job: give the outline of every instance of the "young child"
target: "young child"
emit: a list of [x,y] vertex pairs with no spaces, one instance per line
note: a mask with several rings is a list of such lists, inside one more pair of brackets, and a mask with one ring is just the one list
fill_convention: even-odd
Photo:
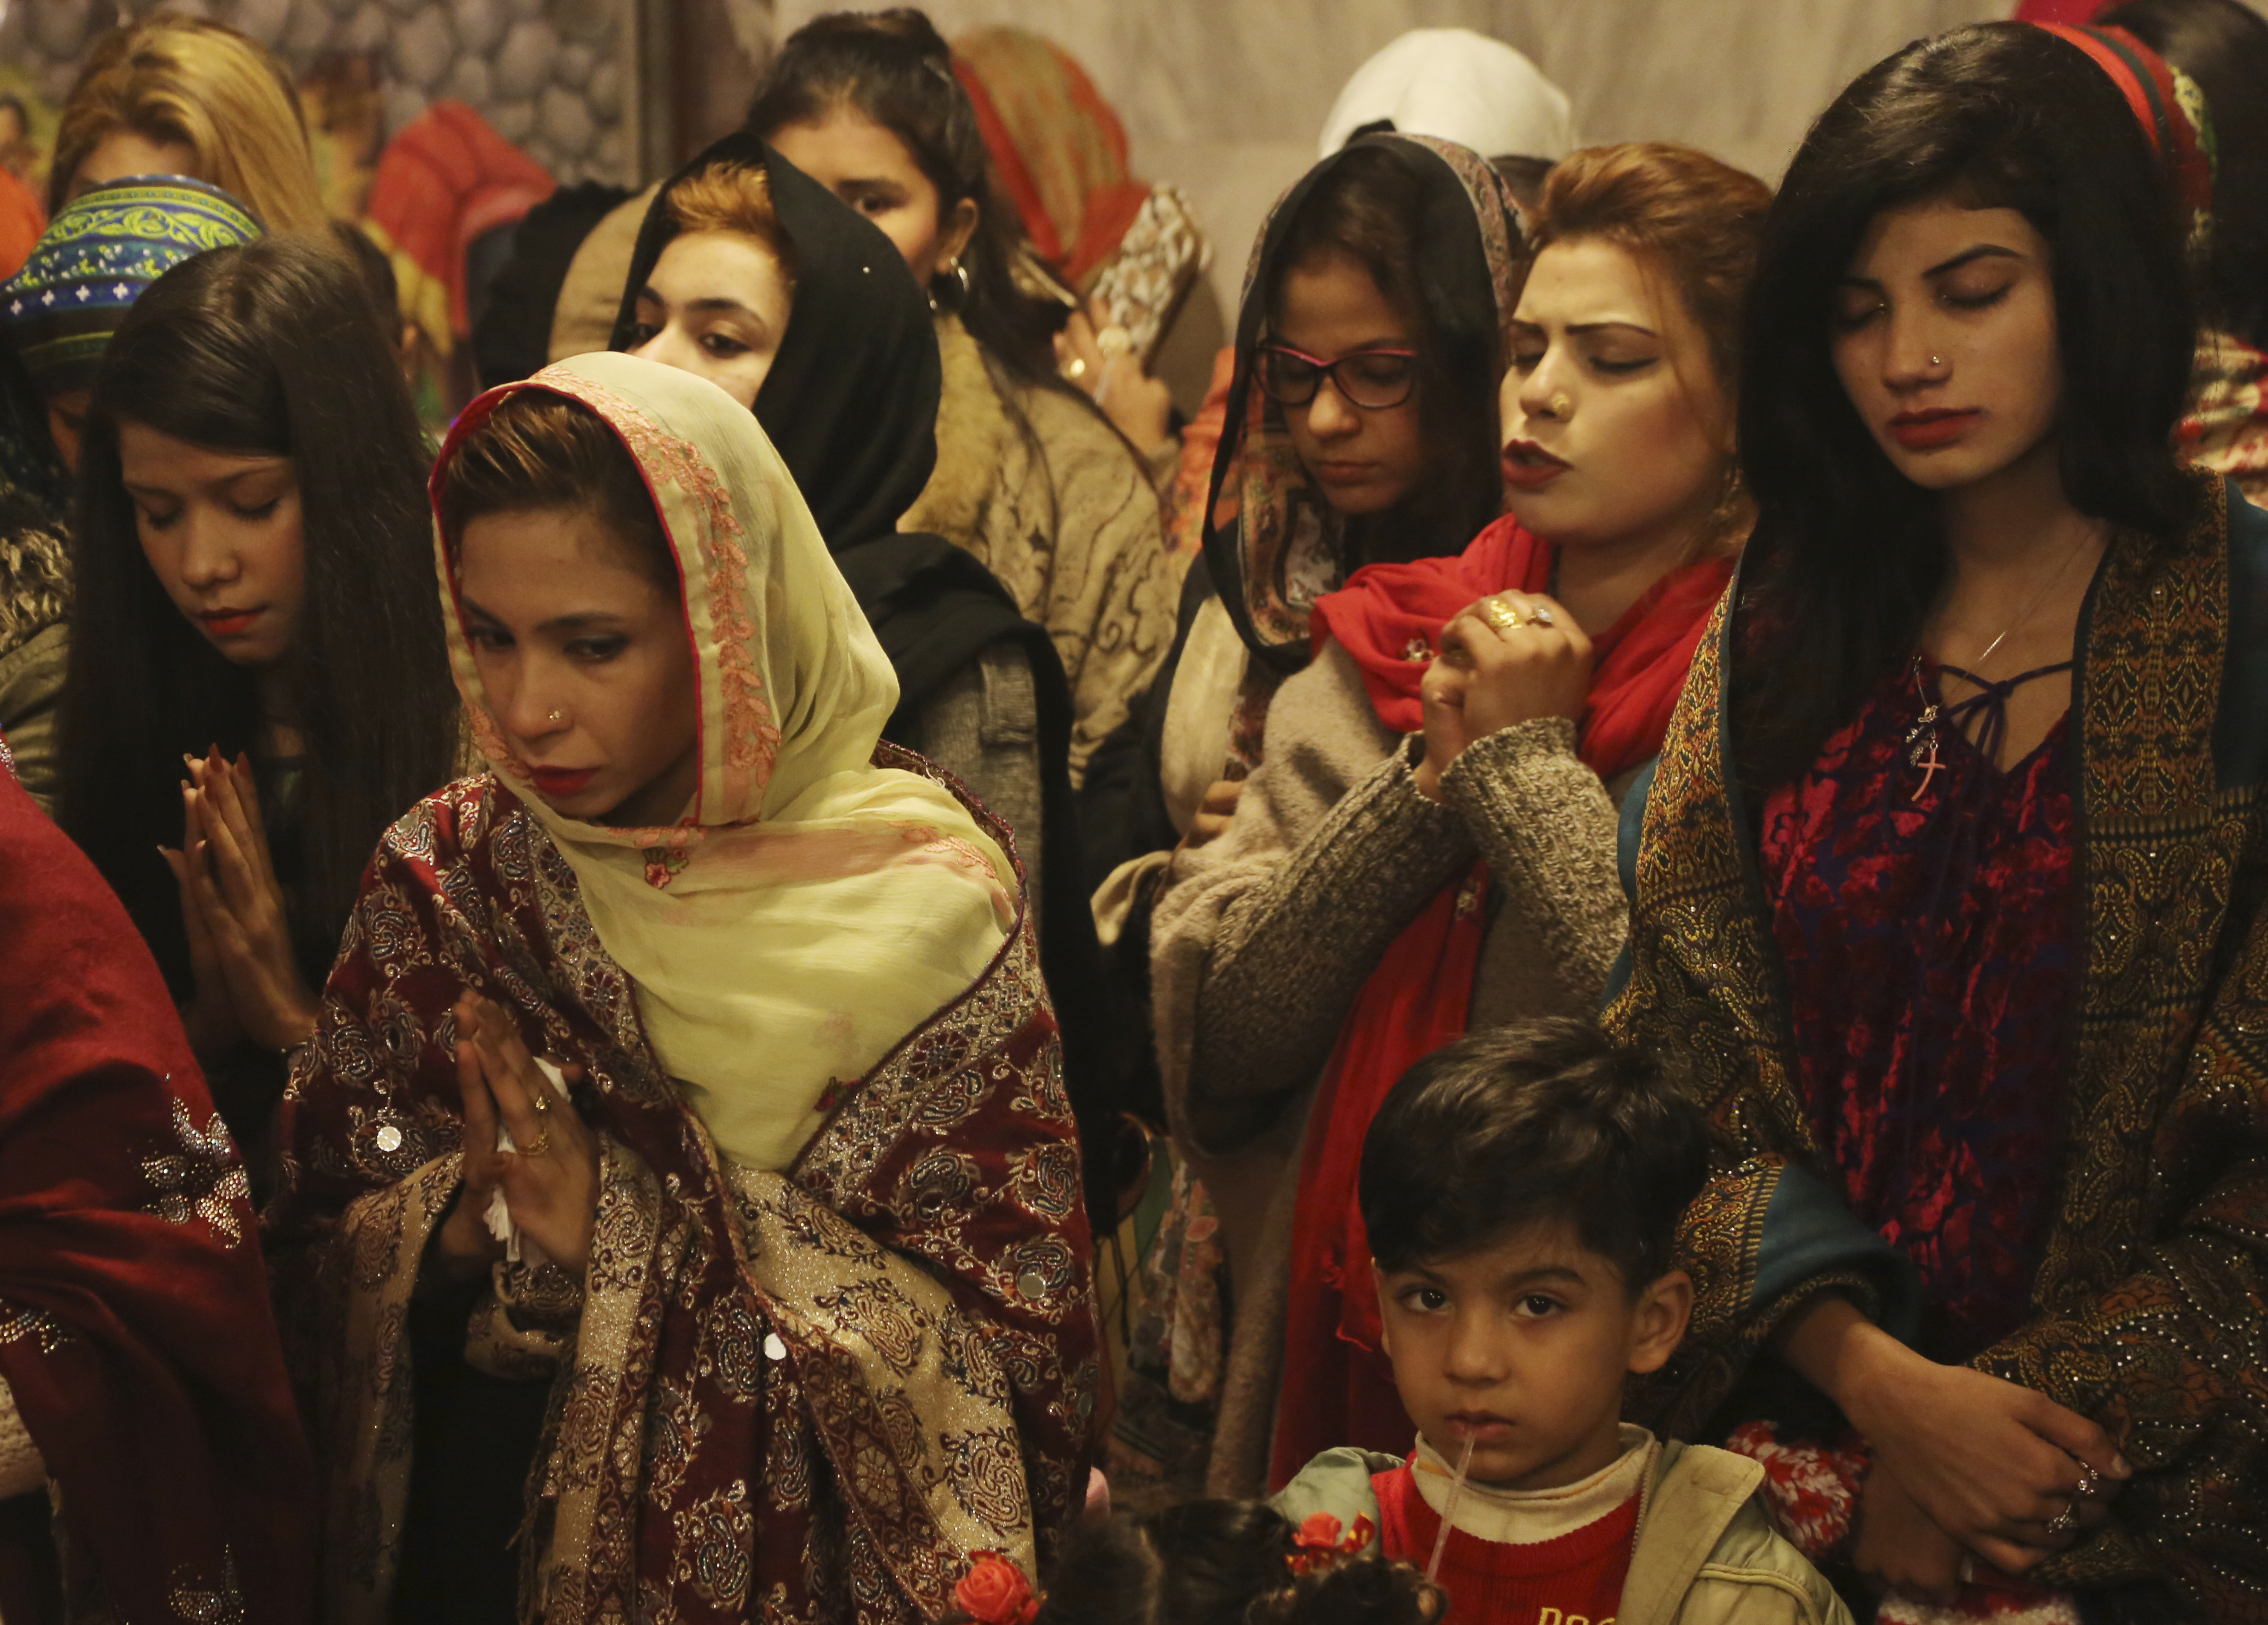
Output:
[[1387,1558],[1430,1562],[1462,1452],[1472,1452],[1438,1574],[1457,1625],[1596,1625],[1737,1621],[1769,1625],[1849,1625],[1843,1602],[1750,1500],[1764,1470],[1745,1456],[1662,1441],[1619,1420],[1624,1376],[1659,1370],[1685,1334],[1693,1284],[1671,1259],[1675,1225],[1706,1179],[1707,1135],[1701,1116],[1647,1060],[1616,1049],[1590,1023],[1562,1020],[1506,1028],[1453,1043],[1412,1067],[1396,1085],[1367,1132],[1358,1186],[1395,1384],[1419,1436],[1407,1461],[1345,1448],[1323,1452],[1272,1502],[1292,1524],[1327,1512],[1351,1528],[1370,1518]]

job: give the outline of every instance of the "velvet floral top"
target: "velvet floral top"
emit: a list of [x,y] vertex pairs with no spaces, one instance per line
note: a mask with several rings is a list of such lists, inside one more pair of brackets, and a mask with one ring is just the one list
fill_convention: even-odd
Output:
[[1810,773],[1766,800],[1760,851],[1763,882],[1786,975],[1798,1086],[1819,1148],[1853,1211],[1914,1260],[1925,1284],[1924,1352],[1939,1360],[1965,1360],[2027,1319],[2051,1192],[2064,1047],[2075,989],[2072,753],[2067,717],[2025,758],[2000,772],[1956,727],[1938,725],[1935,772],[1911,764],[1908,744],[1936,678],[1904,668],[1877,688],[1855,721],[1830,739]]

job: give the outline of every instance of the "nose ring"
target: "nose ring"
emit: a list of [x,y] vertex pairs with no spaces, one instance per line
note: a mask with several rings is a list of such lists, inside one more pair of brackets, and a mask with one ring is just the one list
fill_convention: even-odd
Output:
[[1940,366],[1944,364],[1937,355],[1932,354],[1929,358],[1929,363],[1933,367]]
[[555,710],[548,713],[547,721],[555,726],[563,723],[565,720],[563,713]]
[[1572,413],[1573,403],[1571,398],[1563,392],[1555,394],[1548,403],[1548,413],[1552,417],[1564,420]]

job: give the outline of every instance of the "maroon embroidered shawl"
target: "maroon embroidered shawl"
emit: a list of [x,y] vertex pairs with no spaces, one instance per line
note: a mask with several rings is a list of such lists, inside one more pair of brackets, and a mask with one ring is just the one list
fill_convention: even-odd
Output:
[[[298,1056],[285,1107],[286,1191],[268,1215],[288,1327],[318,1363],[318,1444],[328,1478],[324,1607],[334,1621],[385,1620],[408,1479],[411,1400],[404,1312],[425,1241],[456,1186],[459,1126],[451,1005],[469,986],[513,1011],[534,1053],[589,1069],[579,1102],[603,1140],[601,1206],[576,1336],[566,1342],[532,1488],[529,1614],[556,1625],[593,1620],[911,1621],[941,1616],[972,1550],[999,1547],[1030,1568],[1082,1503],[1099,1369],[1078,1148],[1028,921],[1021,921],[983,977],[849,1090],[784,1178],[730,1165],[670,1088],[642,1030],[630,981],[600,945],[570,868],[541,826],[495,779],[482,775],[430,796],[391,830],[374,861],[329,986],[320,1037]],[[877,762],[923,771],[920,760],[884,745]]]
[[[0,750],[0,1371],[61,1495],[68,1616],[129,1621],[217,1621],[287,1625],[307,1620],[313,1584],[312,1473],[276,1337],[244,1171],[211,1101],[155,963],[109,887],[17,783]],[[43,1553],[11,1551],[9,1566],[38,1567]]]

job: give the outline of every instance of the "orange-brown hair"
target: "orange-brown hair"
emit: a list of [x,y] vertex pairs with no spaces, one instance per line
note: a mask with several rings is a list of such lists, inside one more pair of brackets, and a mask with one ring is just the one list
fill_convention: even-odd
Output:
[[67,203],[75,173],[104,137],[122,126],[154,142],[179,142],[191,149],[193,177],[222,188],[243,201],[269,233],[322,233],[327,225],[306,127],[291,78],[276,57],[248,38],[216,22],[162,12],[103,35],[84,64],[61,115],[48,185],[49,215]]
[[1717,381],[1729,406],[1736,398],[1742,306],[1755,266],[1772,189],[1757,178],[1690,147],[1668,143],[1629,143],[1579,150],[1551,168],[1530,224],[1537,250],[1554,242],[1593,238],[1613,243],[1666,276],[1704,338]]
[[755,238],[778,260],[792,283],[793,270],[792,247],[783,231],[770,192],[768,174],[762,168],[735,163],[712,165],[674,186],[666,195],[665,205],[668,217],[682,233],[727,232]]
[[630,561],[671,598],[681,595],[681,575],[644,478],[627,448],[601,418],[582,403],[533,388],[515,394],[500,403],[458,445],[446,464],[439,505],[442,532],[451,559],[460,558],[465,528],[473,519],[497,513],[566,508],[593,511],[622,544]]

